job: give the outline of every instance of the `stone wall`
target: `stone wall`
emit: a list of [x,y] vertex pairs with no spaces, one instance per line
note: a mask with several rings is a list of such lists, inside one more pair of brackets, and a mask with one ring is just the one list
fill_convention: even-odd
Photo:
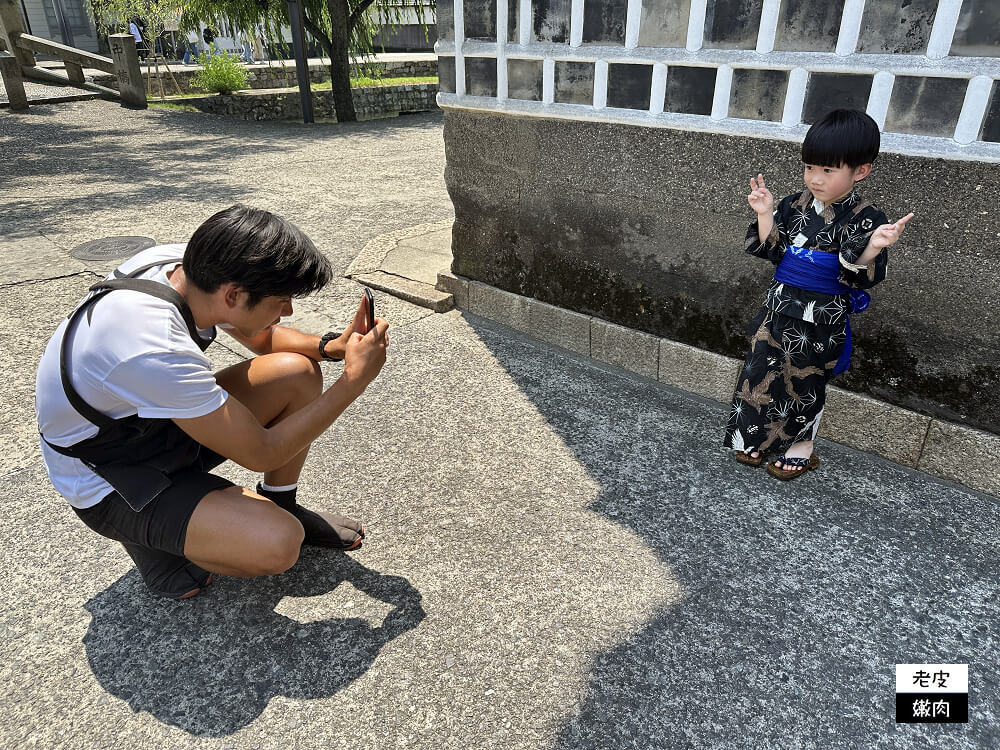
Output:
[[[250,76],[249,89],[271,89],[297,87],[296,71],[293,64],[286,66],[278,64],[272,65],[261,64],[246,66]],[[424,60],[410,60],[390,61],[377,64],[385,77],[404,77],[433,76],[437,75],[437,62],[432,59]],[[176,80],[183,94],[200,93],[200,89],[194,88],[191,81],[198,68],[171,63],[169,74],[160,67],[160,72],[166,94],[171,95],[176,94],[176,90],[170,78],[171,73]],[[330,80],[329,67],[315,62],[309,65],[310,78],[313,83],[322,83]],[[94,83],[117,89],[117,81],[112,75],[95,76]],[[154,96],[159,93],[155,70],[152,71]],[[142,66],[144,81],[149,79],[146,67]]]
[[[193,106],[205,112],[230,116],[248,120],[301,120],[299,91],[272,90],[268,91],[243,91],[228,95],[217,95],[179,100],[175,103]],[[426,111],[437,108],[436,99],[437,87],[433,84],[416,84],[392,86],[376,86],[354,89],[354,102],[357,116],[361,119],[371,119],[394,116],[402,113]],[[328,91],[314,91],[312,98],[315,119],[336,119],[332,93]]]
[[779,196],[802,189],[799,144],[810,123],[838,105],[866,109],[883,129],[883,153],[862,190],[894,219],[911,210],[917,214],[898,247],[890,249],[890,277],[875,290],[873,308],[855,320],[857,361],[840,385],[917,411],[1000,433],[1000,365],[995,354],[1000,344],[1000,231],[992,220],[1000,191],[1000,3],[988,0],[552,0],[460,0],[439,5],[440,106],[445,109],[446,179],[457,212],[453,238],[454,272],[496,287],[729,356],[744,355],[743,327],[760,305],[772,267],[741,252],[750,212],[746,200],[749,177],[761,171]]

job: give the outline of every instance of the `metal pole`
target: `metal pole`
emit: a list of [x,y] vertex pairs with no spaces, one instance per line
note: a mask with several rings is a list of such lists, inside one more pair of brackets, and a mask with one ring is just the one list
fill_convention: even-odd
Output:
[[287,0],[292,36],[300,98],[301,110],[304,123],[313,123],[314,121],[311,97],[311,86],[308,65],[305,48],[302,8],[298,0]]

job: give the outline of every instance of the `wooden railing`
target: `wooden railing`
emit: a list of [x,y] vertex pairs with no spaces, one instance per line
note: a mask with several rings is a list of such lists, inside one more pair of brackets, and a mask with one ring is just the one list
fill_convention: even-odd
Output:
[[[26,110],[28,105],[23,85],[23,77],[80,87],[120,100],[123,106],[133,108],[146,108],[147,104],[144,81],[141,74],[134,36],[130,34],[116,34],[108,36],[112,57],[108,58],[25,33],[18,3],[14,0],[0,0],[0,71],[11,110]],[[83,68],[90,68],[115,75],[118,83],[118,90],[100,86],[86,80]],[[35,53],[59,59],[65,65],[66,76],[35,65]]]
[[115,73],[112,59],[58,43],[54,41],[24,33],[18,36],[15,44],[22,49],[60,59],[64,62],[69,79],[76,82],[84,82],[83,67],[92,68],[107,73]]

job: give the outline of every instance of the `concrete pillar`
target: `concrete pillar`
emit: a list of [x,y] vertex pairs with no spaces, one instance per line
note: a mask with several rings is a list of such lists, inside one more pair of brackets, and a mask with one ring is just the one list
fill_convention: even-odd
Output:
[[0,73],[9,102],[9,106],[12,111],[24,111],[28,109],[28,102],[24,88],[20,65],[14,55],[6,51],[0,51]]
[[18,48],[16,44],[17,37],[21,34],[26,33],[21,16],[20,3],[16,0],[0,0],[0,37],[5,41],[7,49],[11,51],[20,66],[31,67],[35,65],[35,58],[32,52]]
[[147,108],[145,85],[141,72],[134,38],[130,33],[108,35],[115,74],[121,96],[122,106],[140,109]]

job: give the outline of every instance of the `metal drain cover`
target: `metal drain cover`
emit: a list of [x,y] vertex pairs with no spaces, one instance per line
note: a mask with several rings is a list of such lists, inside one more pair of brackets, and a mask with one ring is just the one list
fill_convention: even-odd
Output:
[[115,236],[86,242],[73,248],[70,253],[73,257],[83,260],[96,260],[115,259],[129,257],[141,251],[156,245],[156,241],[152,238],[141,236]]

